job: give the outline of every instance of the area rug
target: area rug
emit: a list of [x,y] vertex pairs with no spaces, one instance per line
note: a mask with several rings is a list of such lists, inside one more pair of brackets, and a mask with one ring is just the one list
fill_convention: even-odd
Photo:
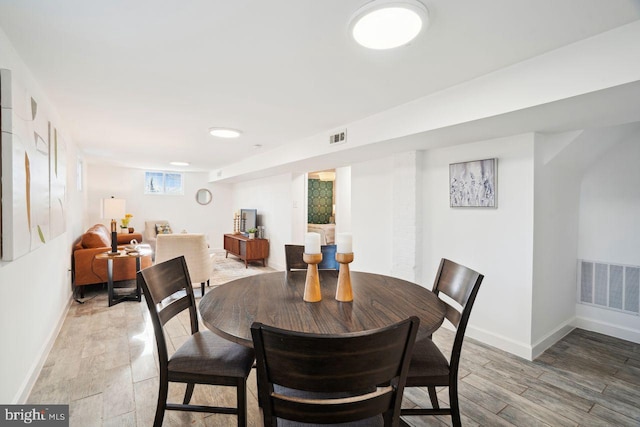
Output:
[[245,268],[245,263],[241,260],[233,255],[229,254],[227,258],[225,258],[225,251],[216,252],[212,255],[213,259],[213,270],[210,281],[210,286],[217,286],[239,278],[257,274],[276,271],[275,269],[268,267],[263,267],[261,262],[255,262],[249,263],[247,268]]

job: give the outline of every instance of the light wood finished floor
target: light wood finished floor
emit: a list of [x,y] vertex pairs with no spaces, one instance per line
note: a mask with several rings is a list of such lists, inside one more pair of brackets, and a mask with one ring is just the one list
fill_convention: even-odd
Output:
[[[464,343],[460,377],[460,395],[463,425],[468,426],[578,426],[640,426],[640,345],[581,330],[575,330],[532,363],[468,339]],[[28,401],[34,404],[70,404],[70,426],[151,426],[155,410],[158,384],[157,359],[151,323],[144,303],[127,302],[108,308],[106,292],[98,287],[87,292],[84,304],[74,303]],[[164,426],[231,426],[236,424],[235,417],[226,415],[196,414],[167,411]],[[254,266],[245,271],[243,262],[217,257],[214,284],[246,274],[255,274],[269,269]],[[234,391],[221,387],[196,386],[193,402],[235,405]],[[183,316],[168,323],[169,344],[175,348],[187,337],[188,319]],[[251,374],[248,388],[249,426],[262,426],[256,398],[255,374]],[[450,425],[449,417],[405,417],[408,423],[415,426]],[[426,390],[417,388],[405,390],[405,407],[428,401]],[[442,328],[433,337],[442,348],[450,347],[453,334]],[[180,401],[185,387],[171,385],[170,394],[175,401]],[[447,402],[446,388],[439,392],[441,401]]]

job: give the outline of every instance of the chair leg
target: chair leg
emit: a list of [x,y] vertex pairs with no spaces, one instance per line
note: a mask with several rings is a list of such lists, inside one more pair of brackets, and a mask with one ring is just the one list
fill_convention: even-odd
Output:
[[453,427],[461,427],[461,420],[459,407],[457,385],[457,381],[453,381],[449,386],[449,395],[451,412],[452,422]]
[[238,383],[236,389],[237,396],[238,424],[239,427],[246,427],[247,423],[247,415],[246,392],[246,379],[243,378],[238,380]]
[[194,390],[195,384],[193,383],[188,383],[186,389],[185,395],[184,397],[183,404],[189,404],[191,398]]
[[439,409],[439,404],[436,390],[435,386],[428,386],[428,391],[432,406],[432,408],[437,409]]
[[160,378],[160,385],[158,393],[158,398],[156,412],[154,422],[154,427],[162,427],[168,392],[168,381],[163,381],[163,378]]
[[207,283],[207,287],[211,286],[210,285],[210,279],[208,279],[206,283]]
[[201,297],[203,297],[205,293],[205,282],[201,282]]

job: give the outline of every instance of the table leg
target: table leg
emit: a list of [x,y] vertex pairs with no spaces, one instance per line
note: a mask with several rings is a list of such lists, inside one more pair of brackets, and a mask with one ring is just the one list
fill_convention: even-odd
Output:
[[113,271],[113,260],[114,259],[111,258],[107,259],[107,264],[108,286],[108,306],[110,307],[115,304],[114,303],[114,294]]
[[141,257],[137,256],[139,257],[136,257],[136,276],[135,280],[136,284],[136,298],[139,303],[141,300],[141,289],[140,284],[137,279],[137,274],[141,269]]
[[[108,306],[110,307],[124,301],[134,301],[141,302],[141,287],[137,280],[137,272],[141,270],[141,257],[136,257],[136,277],[134,278],[135,282],[135,292],[131,292],[124,294],[116,295],[113,272],[113,266],[114,258],[107,258],[108,294]],[[128,287],[126,288],[130,290],[132,288]]]

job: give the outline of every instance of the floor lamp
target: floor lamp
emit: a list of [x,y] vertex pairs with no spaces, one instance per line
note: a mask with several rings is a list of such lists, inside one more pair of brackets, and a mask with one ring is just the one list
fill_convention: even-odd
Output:
[[125,199],[117,199],[113,196],[110,198],[102,200],[102,218],[107,219],[111,219],[111,253],[114,254],[118,252],[117,247],[117,222],[116,218],[123,218],[126,213]]

